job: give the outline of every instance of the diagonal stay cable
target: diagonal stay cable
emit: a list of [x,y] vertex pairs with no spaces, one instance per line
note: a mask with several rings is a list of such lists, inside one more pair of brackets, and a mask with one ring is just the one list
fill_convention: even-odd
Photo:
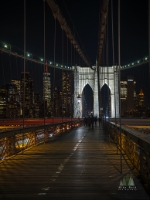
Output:
[[57,6],[53,0],[46,0],[46,1],[51,9],[53,13],[55,19],[56,17],[57,19],[58,20],[60,24],[62,29],[65,31],[66,35],[70,40],[70,41],[73,45],[76,50],[80,56],[87,65],[89,67],[91,67],[91,65],[89,61],[84,54],[81,49],[78,43],[72,33],[69,27],[66,22],[66,21],[61,14],[58,5]]

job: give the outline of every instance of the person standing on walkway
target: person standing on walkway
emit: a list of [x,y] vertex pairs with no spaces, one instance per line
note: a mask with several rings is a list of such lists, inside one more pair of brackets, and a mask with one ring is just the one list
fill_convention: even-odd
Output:
[[99,123],[99,127],[101,123],[101,117],[98,118]]
[[84,126],[87,126],[87,118],[85,116],[84,121]]
[[96,127],[97,121],[97,116],[94,117],[94,123]]
[[87,119],[87,123],[90,129],[91,126],[91,119],[89,115]]
[[94,117],[91,113],[91,123],[93,129],[94,127]]

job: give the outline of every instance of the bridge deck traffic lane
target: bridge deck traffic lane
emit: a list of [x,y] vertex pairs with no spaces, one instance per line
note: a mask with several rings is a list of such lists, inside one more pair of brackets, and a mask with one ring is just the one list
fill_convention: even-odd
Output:
[[[0,164],[0,199],[75,199],[105,199],[150,199],[150,197],[146,192],[144,188],[129,168],[124,159],[123,162],[123,173],[120,175],[120,156],[117,152],[116,146],[111,142],[108,136],[104,134],[102,130],[98,126],[93,129],[89,129],[88,127],[80,127],[71,131],[68,133],[64,134],[56,140],[43,144],[39,145],[24,152],[24,154],[20,154]],[[137,190],[133,191],[118,190],[120,182],[127,174],[133,177]]]
[[[24,124],[24,125],[28,126],[33,125],[37,125],[44,124],[44,119],[42,118],[36,118],[32,119],[28,118],[30,119],[24,119],[24,120],[23,122],[23,119],[9,119],[5,120],[7,119],[0,120],[0,127],[3,126],[22,126],[24,122]],[[46,118],[45,121],[46,124],[55,123],[67,122],[68,121],[75,120],[75,118]]]

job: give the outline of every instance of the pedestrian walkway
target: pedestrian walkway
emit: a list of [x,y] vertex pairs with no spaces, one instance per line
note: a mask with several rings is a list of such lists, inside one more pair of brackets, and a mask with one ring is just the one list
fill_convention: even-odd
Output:
[[[62,135],[55,140],[37,146],[26,151],[22,154],[20,154],[0,164],[0,200],[10,199],[20,200],[27,199],[35,200],[33,199],[45,200],[49,199],[56,200],[100,200],[122,200],[126,199],[141,200],[149,200],[150,197],[139,180],[129,167],[126,161],[127,159],[122,158],[122,173],[120,173],[121,167],[121,157],[116,147],[107,134],[104,133],[101,127],[97,126],[93,128],[83,126]],[[130,186],[124,186],[125,182],[128,182]]]

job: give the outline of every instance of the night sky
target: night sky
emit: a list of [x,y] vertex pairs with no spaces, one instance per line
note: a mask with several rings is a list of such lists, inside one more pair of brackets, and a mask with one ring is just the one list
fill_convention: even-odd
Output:
[[[99,20],[101,0],[86,0],[86,4],[84,0],[79,1],[75,0],[57,0],[56,2],[60,8],[62,14],[66,20],[70,27],[81,48],[90,61],[93,66],[96,62],[98,43]],[[121,1],[121,65],[124,65],[144,57],[148,55],[148,0],[140,1],[135,1],[127,0],[125,1]],[[11,44],[14,51],[23,50],[24,46],[24,29],[23,31],[24,23],[24,0],[8,0],[6,1],[1,1],[0,12],[0,22],[1,26],[0,33],[0,40]],[[26,22],[26,50],[38,57],[43,57],[43,37],[43,0],[26,0],[27,7]],[[71,46],[69,42],[68,49],[68,61],[67,58],[67,40],[64,33],[64,36],[58,22],[56,22],[56,62],[70,65],[75,63],[84,66],[83,63],[76,53],[72,50],[73,55],[71,60],[70,56]],[[55,22],[51,11],[46,2],[46,59],[53,61],[54,59],[54,30]],[[114,33],[115,55],[115,63],[117,63],[117,0],[113,0],[114,24]],[[110,5],[109,3],[108,30],[109,54],[108,56],[109,60],[109,65],[112,65],[111,26]],[[136,77],[139,87],[143,87],[144,92],[149,88],[144,89],[147,82],[139,82],[140,78],[140,71],[136,68],[131,71],[122,72],[122,76],[126,76],[132,74]],[[147,75],[147,72],[143,71],[143,76]],[[143,65],[142,71],[146,69]],[[11,68],[14,65],[12,60]],[[39,75],[42,71],[38,71]],[[40,66],[35,66],[36,69]],[[15,71],[15,68],[10,70]],[[34,69],[32,74],[35,74]],[[7,83],[7,78],[5,76],[6,81]],[[0,76],[2,76],[1,72]]]
[[[142,1],[142,3],[139,1],[133,1],[127,0],[125,1],[121,1],[121,64],[123,65],[148,55],[148,1],[146,0]],[[63,0],[61,1],[57,0],[56,2],[59,6],[62,13],[78,41],[82,46],[92,64],[95,64],[97,54],[98,42],[99,19],[101,0],[86,0],[86,4],[84,0],[79,1],[73,0]],[[1,17],[0,18],[1,29],[0,32],[0,40],[7,42],[23,50],[23,11],[24,11],[23,7],[24,1],[16,0],[8,0],[6,1],[1,1],[0,12]],[[38,56],[43,56],[43,1],[41,0],[33,1],[35,0],[26,0],[27,8],[27,50]],[[47,57],[53,59],[53,49],[54,27],[54,19],[51,11],[46,2],[46,33]],[[114,13],[115,46],[117,46],[117,0],[113,1]],[[61,36],[61,30],[58,23],[57,26],[57,34],[56,38],[58,41]],[[56,54],[56,59],[61,60],[60,55],[59,58]],[[111,29],[108,37],[111,38]],[[111,27],[110,19],[109,21],[109,27]],[[61,48],[58,44],[57,47]],[[111,43],[111,40],[108,41]]]

